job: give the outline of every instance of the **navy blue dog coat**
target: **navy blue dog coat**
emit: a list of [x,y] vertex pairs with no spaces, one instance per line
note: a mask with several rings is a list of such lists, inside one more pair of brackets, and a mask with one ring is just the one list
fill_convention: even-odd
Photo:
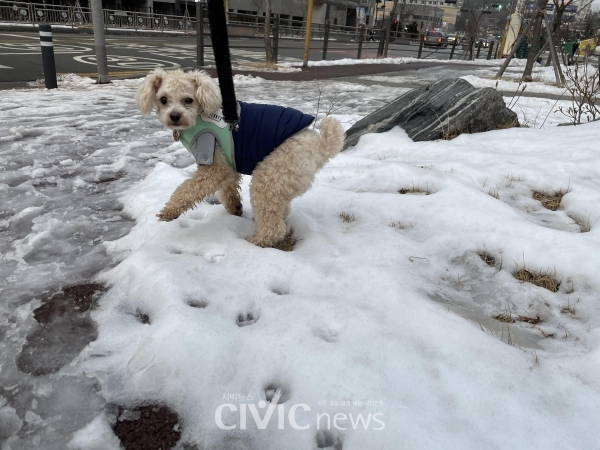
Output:
[[287,139],[308,127],[315,118],[295,109],[272,105],[238,102],[240,106],[240,120],[238,129],[230,132],[228,124],[224,120],[221,111],[209,115],[202,113],[197,119],[195,126],[183,131],[179,137],[182,144],[192,153],[198,165],[213,165],[215,147],[218,142],[231,168],[241,174],[251,175],[257,165]]
[[239,102],[241,109],[239,126],[238,130],[232,132],[234,144],[236,169],[239,173],[250,175],[258,164],[287,139],[308,127],[313,122],[314,117],[292,108],[288,108],[280,106]]

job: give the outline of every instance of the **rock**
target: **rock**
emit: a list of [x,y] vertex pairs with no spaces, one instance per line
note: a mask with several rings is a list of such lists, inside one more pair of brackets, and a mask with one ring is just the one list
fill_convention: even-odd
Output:
[[519,126],[517,114],[506,107],[501,93],[492,88],[477,89],[465,80],[460,78],[452,79],[448,78],[439,80],[415,90],[406,93],[382,108],[357,122],[347,131],[344,149],[355,145],[363,134],[385,132],[396,126],[401,126],[414,141],[425,141],[455,137],[463,133],[474,133]]

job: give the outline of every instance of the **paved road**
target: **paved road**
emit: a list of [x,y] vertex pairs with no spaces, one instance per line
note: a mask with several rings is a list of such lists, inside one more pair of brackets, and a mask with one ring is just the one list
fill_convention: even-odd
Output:
[[[109,69],[111,77],[123,77],[140,75],[157,66],[167,69],[182,67],[192,67],[196,65],[196,51],[195,36],[143,36],[109,35],[106,37]],[[0,83],[14,83],[37,80],[43,77],[41,54],[38,33],[31,31],[0,32]],[[93,35],[79,34],[54,33],[54,48],[58,73],[76,73],[81,75],[95,76],[96,66]],[[233,63],[264,61],[264,48],[262,40],[233,38],[231,42]],[[282,40],[280,41],[279,62],[300,62],[303,57],[303,42],[299,40]],[[339,43],[334,41],[329,43],[328,59],[357,58],[357,43]],[[391,44],[389,52],[389,57],[417,57],[418,45],[401,45]],[[422,54],[430,59],[448,59],[450,49],[434,50],[425,48]],[[365,42],[361,57],[368,58],[376,57],[378,42]],[[322,43],[314,41],[310,54],[310,60],[320,60],[322,55]],[[205,50],[205,64],[209,65],[215,63],[209,42]]]

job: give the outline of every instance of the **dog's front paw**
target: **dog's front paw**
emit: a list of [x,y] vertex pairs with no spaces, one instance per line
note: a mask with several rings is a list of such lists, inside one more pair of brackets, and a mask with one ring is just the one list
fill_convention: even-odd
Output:
[[157,215],[160,221],[164,221],[169,222],[176,219],[180,216],[180,212],[175,210],[164,208],[164,209],[160,211]]
[[260,238],[256,235],[252,235],[254,236],[250,236],[246,237],[246,240],[251,243],[257,246],[262,247],[269,247],[268,243],[269,242],[262,238]]

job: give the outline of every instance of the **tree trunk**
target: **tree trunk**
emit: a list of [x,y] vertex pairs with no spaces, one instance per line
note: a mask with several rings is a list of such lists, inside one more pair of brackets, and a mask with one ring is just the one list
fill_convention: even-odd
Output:
[[536,54],[537,54],[537,47],[540,41],[541,32],[542,26],[542,20],[543,16],[541,12],[546,10],[546,6],[549,0],[540,0],[539,8],[536,12],[535,22],[533,29],[533,36],[530,49],[528,56],[526,65],[523,73],[522,80],[525,81],[532,81],[532,76],[531,76]]
[[273,49],[271,39],[271,20],[272,0],[265,0],[265,11],[264,32],[264,36],[266,55],[266,60],[268,64],[273,64],[274,60],[273,53]]
[[390,38],[392,25],[393,23],[393,16],[395,15],[396,7],[398,3],[399,0],[394,0],[394,1],[388,20],[387,19],[386,34],[385,43],[383,57],[387,59]]

